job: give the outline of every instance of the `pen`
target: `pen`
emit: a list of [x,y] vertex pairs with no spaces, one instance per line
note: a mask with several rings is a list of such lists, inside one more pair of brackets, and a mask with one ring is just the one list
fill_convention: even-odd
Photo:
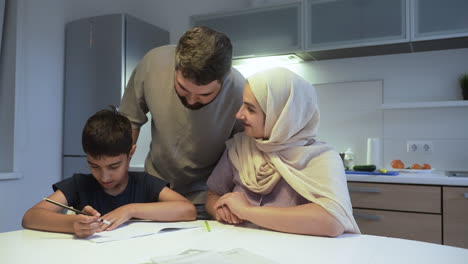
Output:
[[205,221],[205,226],[207,231],[210,232],[211,232],[211,231],[208,221],[205,220],[204,223]]
[[[43,198],[43,200],[51,203],[64,208],[72,211],[78,214],[81,214],[90,216],[92,216],[82,211],[78,210],[74,208],[60,203],[47,198]],[[109,225],[112,223],[106,220],[102,219],[101,218],[101,222],[103,222],[105,224]]]

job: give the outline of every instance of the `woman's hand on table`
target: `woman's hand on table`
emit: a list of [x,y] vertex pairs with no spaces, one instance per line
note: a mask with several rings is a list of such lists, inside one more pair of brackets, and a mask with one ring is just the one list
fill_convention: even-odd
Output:
[[237,224],[243,222],[243,220],[247,220],[243,214],[245,211],[252,207],[252,206],[247,199],[244,193],[238,192],[232,192],[221,196],[215,204],[214,207],[217,208],[216,212],[221,214],[220,208],[222,209],[222,213],[224,213],[228,223]]
[[232,224],[241,224],[243,221],[240,219],[234,214],[231,211],[228,207],[229,206],[221,206],[216,208],[216,213],[215,217],[217,221]]

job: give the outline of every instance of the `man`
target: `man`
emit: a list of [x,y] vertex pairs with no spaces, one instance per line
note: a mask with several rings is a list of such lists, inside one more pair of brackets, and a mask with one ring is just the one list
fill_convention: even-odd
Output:
[[225,141],[244,128],[234,117],[242,102],[242,92],[246,81],[239,72],[231,67],[232,61],[232,46],[227,36],[206,27],[196,27],[187,31],[181,38],[177,46],[165,46],[153,49],[146,54],[133,73],[121,102],[120,110],[132,123],[134,143],[137,141],[140,127],[147,122],[146,113],[151,112],[151,130],[152,138],[148,155],[145,162],[145,168],[148,173],[169,182],[172,189],[183,195],[195,204],[200,218],[204,218],[208,215],[204,212],[206,181],[225,149]]

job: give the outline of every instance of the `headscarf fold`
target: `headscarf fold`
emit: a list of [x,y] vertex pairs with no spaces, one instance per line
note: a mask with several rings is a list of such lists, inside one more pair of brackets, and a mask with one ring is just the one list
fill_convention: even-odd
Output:
[[253,93],[266,116],[264,130],[265,139],[257,139],[249,137],[242,133],[236,134],[231,140],[227,141],[228,155],[230,160],[239,173],[242,183],[251,191],[261,194],[267,194],[271,192],[282,177],[295,191],[308,200],[321,206],[337,219],[345,228],[345,232],[360,233],[359,229],[354,219],[343,166],[340,158],[330,145],[316,141],[317,132],[320,118],[315,89],[312,85],[296,74],[284,68],[276,68],[252,75],[248,80]]

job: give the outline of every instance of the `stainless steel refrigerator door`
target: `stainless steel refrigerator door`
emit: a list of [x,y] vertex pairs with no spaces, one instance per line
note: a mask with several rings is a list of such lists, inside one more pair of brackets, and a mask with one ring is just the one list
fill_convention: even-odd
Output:
[[81,144],[81,136],[86,120],[97,111],[111,105],[119,106],[124,77],[123,68],[123,15],[117,14],[80,20],[69,23],[66,27],[66,52],[64,110],[64,155],[84,155]]
[[169,44],[169,32],[165,30],[143,21],[129,15],[125,15],[125,74],[125,82],[125,87],[133,71],[146,53],[153,48]]

